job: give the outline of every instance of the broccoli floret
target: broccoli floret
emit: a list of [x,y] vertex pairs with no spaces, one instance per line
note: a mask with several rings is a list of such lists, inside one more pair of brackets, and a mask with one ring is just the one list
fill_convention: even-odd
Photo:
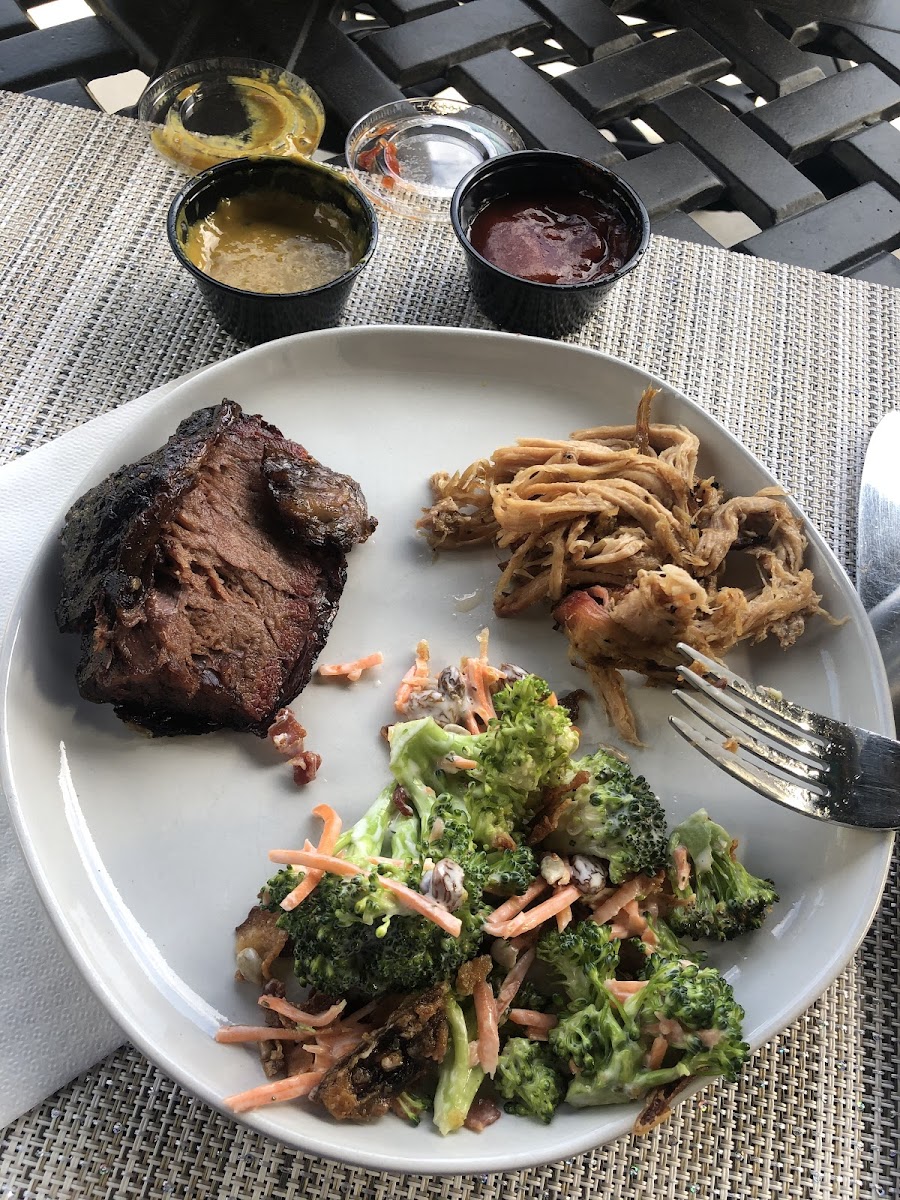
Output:
[[[431,811],[430,823],[422,831],[422,852],[436,861],[442,858],[449,858],[460,863],[469,863],[475,852],[472,830],[467,808],[460,799],[448,793],[442,793],[437,798]],[[480,856],[478,862],[473,862],[470,869],[474,872],[481,869]]]
[[445,1001],[449,1035],[448,1046],[441,1064],[434,1100],[434,1121],[441,1134],[446,1135],[462,1127],[485,1075],[481,1067],[469,1064],[469,1042],[475,1039],[477,1031],[473,1004],[467,1000],[465,1010],[451,994]]
[[495,1085],[500,1095],[509,1102],[504,1106],[508,1113],[532,1117],[546,1124],[550,1122],[566,1091],[566,1082],[564,1072],[547,1045],[521,1037],[514,1037],[507,1042],[499,1058],[495,1080]]
[[268,908],[279,913],[279,925],[289,933],[298,981],[328,995],[352,998],[374,997],[386,993],[419,991],[437,980],[451,978],[463,962],[479,952],[485,908],[477,875],[465,878],[467,897],[456,913],[463,923],[460,937],[452,937],[426,918],[407,909],[378,882],[378,875],[389,875],[418,891],[422,880],[422,861],[397,852],[419,846],[419,826],[415,817],[399,817],[390,847],[392,857],[403,857],[406,865],[372,868],[368,856],[381,854],[383,842],[395,812],[391,787],[385,789],[370,811],[338,840],[337,848],[343,857],[365,868],[365,874],[348,877],[327,873],[303,903],[288,913],[279,909],[280,901],[295,887],[301,876],[291,870],[282,870],[270,880],[265,889]]
[[634,952],[632,960],[635,964],[635,978],[648,979],[663,966],[670,962],[691,962],[702,963],[707,957],[703,951],[695,947],[688,947],[676,936],[669,926],[662,918],[645,915],[649,930],[655,937],[655,944],[649,944],[646,940],[630,939],[629,949]]
[[[557,1057],[574,1065],[576,1073],[565,1098],[576,1107],[620,1102],[644,1095],[648,1090],[689,1076],[716,1075],[734,1081],[750,1050],[742,1039],[741,1023],[744,1015],[727,982],[714,968],[672,961],[659,968],[642,988],[621,1005],[611,997],[565,1016],[550,1034],[550,1045]],[[659,1065],[647,1067],[647,1059],[658,1036],[666,1039],[665,1053]]]
[[637,1094],[628,1090],[639,1073],[645,1052],[638,1036],[637,1026],[606,996],[563,1017],[549,1035],[549,1045],[556,1057],[570,1066],[575,1075],[565,1095],[568,1102],[579,1107],[623,1102]]
[[[755,877],[733,856],[734,842],[725,829],[710,819],[705,810],[700,809],[675,829],[669,841],[669,876],[675,896],[691,903],[674,909],[667,920],[677,936],[729,940],[762,925],[772,905],[779,899],[772,881]],[[679,858],[683,858],[683,851],[690,867],[690,876],[686,887],[680,887]]]
[[546,847],[568,853],[584,853],[607,860],[611,883],[616,884],[637,873],[652,875],[662,868],[666,863],[667,829],[665,813],[658,799],[643,777],[634,775],[628,765],[606,751],[601,750],[571,764],[574,772],[585,771],[591,777],[575,791],[571,802],[562,812],[556,829],[543,841]]
[[476,737],[478,768],[470,772],[471,782],[466,797],[477,842],[487,848],[512,848],[510,844],[524,841],[526,830],[538,807],[544,788],[558,785],[568,775],[571,754],[578,746],[578,735],[565,708],[549,703],[552,694],[546,682],[532,674],[512,683],[494,696],[497,719],[491,721],[486,731]]
[[[393,725],[390,733],[392,774],[409,796],[425,831],[432,830],[438,797],[450,796],[465,804],[475,846],[488,850],[512,849],[521,842],[540,801],[543,787],[557,785],[569,769],[569,754],[577,746],[578,736],[563,708],[549,704],[550,688],[536,676],[527,676],[505,688],[495,696],[497,715],[482,734],[472,735],[449,731],[429,718]],[[475,767],[456,768],[455,759],[474,761]]]
[[481,865],[483,886],[485,890],[495,894],[511,896],[523,894],[539,874],[539,864],[533,851],[526,845],[513,850],[482,852],[479,858]]
[[393,1111],[414,1126],[419,1126],[422,1113],[429,1108],[431,1102],[427,1098],[404,1091],[392,1101],[392,1107]]
[[619,958],[619,942],[610,938],[610,927],[599,925],[590,919],[567,926],[563,931],[553,930],[544,934],[536,946],[537,958],[548,966],[553,984],[564,988],[566,1005],[571,1006],[591,1004],[607,996],[603,982],[614,978]]

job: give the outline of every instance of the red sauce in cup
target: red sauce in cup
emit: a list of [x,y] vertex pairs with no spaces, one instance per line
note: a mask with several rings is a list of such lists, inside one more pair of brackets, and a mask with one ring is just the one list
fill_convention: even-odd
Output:
[[504,197],[491,202],[476,217],[469,230],[469,239],[475,250],[496,267],[520,278],[540,283],[565,285],[587,282],[615,273],[631,256],[633,249],[633,233],[624,215],[614,206],[588,195],[565,193],[541,197]]

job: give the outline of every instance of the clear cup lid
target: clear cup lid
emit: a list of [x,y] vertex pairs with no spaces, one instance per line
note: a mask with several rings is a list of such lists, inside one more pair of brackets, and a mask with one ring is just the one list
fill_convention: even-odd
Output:
[[483,107],[449,99],[421,98],[393,102],[366,115],[351,129],[346,141],[346,158],[353,177],[377,204],[403,215],[426,220],[445,219],[455,186],[468,172],[486,160],[526,148],[520,136],[510,125]]
[[305,81],[273,64],[238,58],[210,58],[174,68],[150,84],[138,103],[138,118],[152,124],[151,141],[161,154],[192,174],[230,158],[265,155],[306,159],[317,149],[324,129],[324,110],[318,97]]

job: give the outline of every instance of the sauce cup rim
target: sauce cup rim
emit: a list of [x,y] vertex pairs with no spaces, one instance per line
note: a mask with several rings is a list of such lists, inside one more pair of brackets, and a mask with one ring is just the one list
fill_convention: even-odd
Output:
[[[314,296],[349,281],[363,269],[372,258],[379,240],[379,227],[376,213],[369,199],[353,180],[326,164],[314,162],[300,162],[272,155],[230,159],[207,168],[189,179],[175,196],[169,208],[166,225],[168,241],[179,263],[195,277],[236,296],[277,302]],[[239,288],[221,281],[196,266],[185,254],[176,233],[177,220],[183,208],[211,179],[220,175],[238,174],[242,171],[258,165],[277,167],[282,169],[317,172],[329,176],[359,199],[368,219],[369,235],[368,246],[359,261],[338,277],[316,287],[290,292],[262,292]]]
[[[481,264],[504,279],[534,289],[556,294],[606,287],[618,281],[638,264],[649,243],[650,233],[650,220],[645,205],[634,188],[609,168],[581,156],[547,149],[527,149],[500,156],[477,165],[458,182],[450,204],[450,214],[453,231],[464,249]],[[588,280],[564,283],[550,283],[528,279],[505,270],[484,257],[473,245],[462,223],[460,210],[465,194],[481,175],[491,172],[500,172],[525,159],[544,160],[552,159],[576,163],[612,181],[613,186],[630,200],[639,218],[640,236],[635,250],[617,271]]]

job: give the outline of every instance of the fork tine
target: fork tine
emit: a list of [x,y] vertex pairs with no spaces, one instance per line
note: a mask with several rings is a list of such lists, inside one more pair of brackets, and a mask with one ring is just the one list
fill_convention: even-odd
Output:
[[[773,766],[801,781],[822,786],[825,770],[816,765],[789,756],[730,726],[691,694],[675,688],[672,694],[697,717],[726,738],[734,740],[738,746],[770,766]],[[727,753],[735,753],[731,749]]]
[[762,713],[746,707],[728,691],[719,688],[707,678],[686,669],[679,677],[681,681],[700,691],[713,704],[725,710],[745,725],[771,739],[782,747],[820,762],[823,748],[822,743],[787,729],[770,720]]
[[[756,709],[783,722],[790,728],[811,736],[827,737],[822,727],[827,719],[801,706],[785,700],[771,689],[751,685],[748,681],[684,643],[677,643],[677,649],[691,662],[703,666],[710,677],[724,685],[724,689],[740,696]],[[686,679],[688,672],[685,668],[677,667],[680,675]],[[692,677],[696,672],[689,672]]]
[[823,798],[808,790],[748,764],[716,742],[699,733],[678,717],[669,715],[669,722],[686,741],[730,775],[765,797],[794,810],[822,819],[828,819],[828,809]]

